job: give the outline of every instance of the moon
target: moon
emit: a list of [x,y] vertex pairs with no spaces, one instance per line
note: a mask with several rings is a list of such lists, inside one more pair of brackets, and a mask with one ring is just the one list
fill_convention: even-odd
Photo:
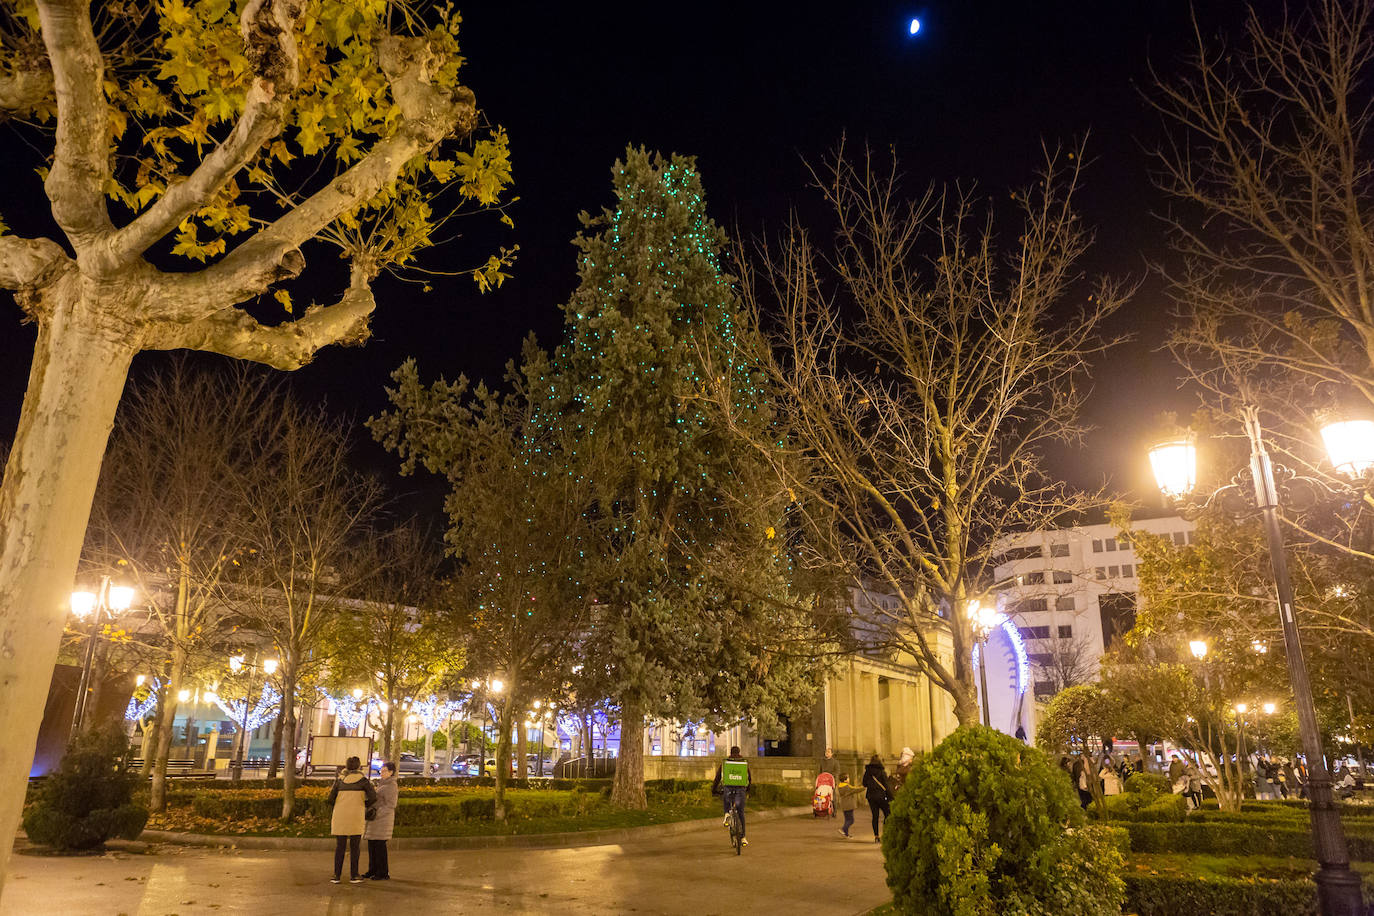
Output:
[[921,30],[921,21],[917,18],[912,18],[909,25],[909,35],[915,35]]

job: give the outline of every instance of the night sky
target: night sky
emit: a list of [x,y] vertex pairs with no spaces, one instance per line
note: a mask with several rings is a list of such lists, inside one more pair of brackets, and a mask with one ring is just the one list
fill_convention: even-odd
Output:
[[[382,410],[388,373],[407,356],[415,355],[425,376],[461,374],[495,380],[531,330],[549,347],[561,338],[560,306],[576,283],[573,247],[579,209],[596,210],[610,201],[610,166],[628,143],[698,156],[712,216],[743,238],[780,226],[791,206],[812,206],[803,162],[832,150],[842,134],[880,149],[895,147],[915,193],[931,181],[975,180],[991,194],[1026,182],[1041,161],[1040,143],[1072,142],[1087,133],[1092,162],[1081,207],[1099,237],[1087,269],[1146,280],[1113,329],[1137,336],[1096,373],[1089,419],[1097,428],[1083,448],[1054,457],[1057,470],[1076,485],[1110,484],[1149,496],[1144,445],[1159,411],[1191,407],[1168,356],[1158,352],[1170,305],[1146,264],[1168,257],[1163,226],[1154,217],[1167,203],[1150,185],[1148,150],[1161,133],[1160,122],[1143,101],[1151,63],[1164,74],[1175,70],[1193,41],[1188,2],[1125,0],[1114,4],[997,2],[838,3],[549,4],[490,2],[460,4],[468,80],[489,120],[509,130],[515,178],[514,231],[477,216],[463,221],[466,235],[425,256],[428,266],[470,266],[502,243],[522,248],[513,276],[499,292],[480,296],[469,279],[435,279],[432,292],[386,279],[378,285],[373,340],[363,350],[330,348],[288,381],[305,398],[327,397],[330,408],[362,418]],[[10,438],[22,398],[34,336],[8,301],[0,337],[0,438]],[[8,169],[0,209],[17,232],[43,231],[38,180],[25,170]],[[1198,3],[1204,33],[1238,29],[1243,11],[1238,3]],[[365,465],[380,469],[395,462],[366,441],[358,449]],[[134,376],[166,362],[164,354],[142,354],[135,363]],[[23,160],[25,149],[0,139],[0,154],[7,163]],[[913,15],[923,22],[919,36],[907,35]]]

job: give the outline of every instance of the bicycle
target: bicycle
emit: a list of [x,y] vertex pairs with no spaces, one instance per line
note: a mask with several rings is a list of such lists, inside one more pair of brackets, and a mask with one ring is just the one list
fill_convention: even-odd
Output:
[[732,806],[729,813],[729,831],[731,843],[733,844],[736,854],[740,855],[742,851],[744,835],[744,828],[738,807]]

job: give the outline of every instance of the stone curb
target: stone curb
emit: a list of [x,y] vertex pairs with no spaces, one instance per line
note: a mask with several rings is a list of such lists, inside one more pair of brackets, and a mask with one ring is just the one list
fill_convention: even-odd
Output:
[[[619,844],[652,837],[677,835],[721,826],[720,817],[625,828],[612,828],[574,832],[522,835],[397,837],[389,841],[393,850],[536,848],[554,848]],[[139,837],[141,841],[161,842],[192,846],[228,847],[262,850],[332,850],[336,844],[333,837],[279,837],[202,835],[150,829],[145,829]],[[747,821],[754,823],[797,816],[812,812],[809,805],[749,812]]]

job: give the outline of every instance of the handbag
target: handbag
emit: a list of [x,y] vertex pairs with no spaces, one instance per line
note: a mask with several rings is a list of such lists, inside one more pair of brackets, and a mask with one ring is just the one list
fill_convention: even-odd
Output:
[[376,804],[366,806],[365,811],[365,819],[368,821],[373,821],[376,817],[378,812],[378,808]]

